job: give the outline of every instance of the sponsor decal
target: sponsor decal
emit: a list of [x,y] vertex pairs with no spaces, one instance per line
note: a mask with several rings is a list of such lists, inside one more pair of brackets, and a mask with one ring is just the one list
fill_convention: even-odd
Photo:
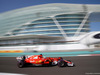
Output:
[[22,53],[24,51],[20,50],[0,50],[0,53]]

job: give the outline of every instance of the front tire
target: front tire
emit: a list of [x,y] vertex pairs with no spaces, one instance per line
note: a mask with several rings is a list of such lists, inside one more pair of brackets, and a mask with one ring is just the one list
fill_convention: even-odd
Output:
[[66,62],[63,60],[59,60],[58,62],[58,66],[61,67],[66,67]]

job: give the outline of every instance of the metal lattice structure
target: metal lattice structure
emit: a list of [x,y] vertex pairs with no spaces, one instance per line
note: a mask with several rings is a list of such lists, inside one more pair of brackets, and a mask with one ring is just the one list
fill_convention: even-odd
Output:
[[[2,13],[0,13],[0,39],[2,40],[4,37],[6,40],[8,36],[8,38],[13,37],[17,39],[17,36],[25,37],[24,36],[28,38],[28,40],[29,40],[31,36],[41,35],[43,36],[58,37],[63,37],[66,41],[67,39],[67,37],[74,37],[85,34],[90,31],[90,25],[89,27],[90,18],[91,14],[95,12],[100,12],[99,7],[100,9],[100,5],[91,5],[73,4],[55,3],[53,4],[48,4],[33,6],[22,8],[6,12]],[[38,37],[40,36],[36,36]]]

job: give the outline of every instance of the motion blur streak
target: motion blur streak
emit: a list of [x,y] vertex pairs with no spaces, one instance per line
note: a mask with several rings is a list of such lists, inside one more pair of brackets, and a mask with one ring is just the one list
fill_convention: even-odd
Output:
[[43,66],[37,67],[34,66],[30,67],[32,66],[22,68],[18,68],[17,66],[17,62],[15,57],[0,57],[0,72],[13,73],[23,74],[30,75],[86,75],[88,73],[100,73],[100,56],[79,56],[77,57],[65,57],[63,58],[67,60],[71,60],[75,63],[75,67],[67,67],[59,68],[58,66],[46,67],[41,67]]

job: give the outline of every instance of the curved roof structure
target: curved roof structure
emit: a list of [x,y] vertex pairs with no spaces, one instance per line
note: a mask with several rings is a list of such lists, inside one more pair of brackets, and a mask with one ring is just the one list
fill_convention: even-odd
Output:
[[[47,4],[34,6],[26,7],[10,11],[3,13],[0,14],[0,36],[7,36],[24,35],[28,34],[35,35],[40,35],[57,36],[62,36],[66,37],[69,36],[73,36],[77,34],[83,34],[87,32],[89,32],[89,17],[93,18],[92,17],[90,14],[93,12],[94,13],[99,14],[100,10],[100,5],[91,5],[75,4],[69,4],[59,3],[56,3],[52,4]],[[94,14],[93,14],[94,16],[96,15]]]

